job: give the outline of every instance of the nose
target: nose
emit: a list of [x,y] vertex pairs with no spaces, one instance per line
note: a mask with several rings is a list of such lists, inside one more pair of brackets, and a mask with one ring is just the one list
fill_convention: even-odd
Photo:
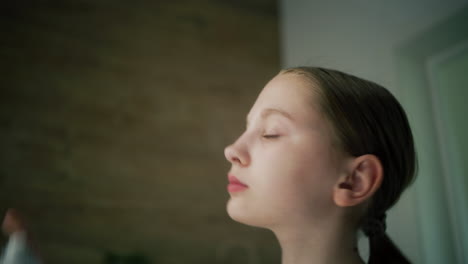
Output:
[[237,142],[231,145],[230,145],[225,148],[224,153],[226,158],[231,164],[240,166],[244,167],[249,165],[250,161],[250,157],[246,148],[242,146]]

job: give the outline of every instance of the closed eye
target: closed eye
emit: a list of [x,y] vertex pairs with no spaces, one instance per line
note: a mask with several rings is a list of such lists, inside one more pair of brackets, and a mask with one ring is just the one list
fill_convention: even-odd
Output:
[[263,135],[262,137],[268,139],[274,139],[280,137],[280,135],[272,134],[265,134],[267,135]]

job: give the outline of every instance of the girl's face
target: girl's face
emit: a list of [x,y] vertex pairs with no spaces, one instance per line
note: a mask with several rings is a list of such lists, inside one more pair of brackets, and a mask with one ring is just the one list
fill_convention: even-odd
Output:
[[[234,219],[249,225],[271,228],[281,225],[306,223],[313,224],[325,220],[333,213],[332,209],[335,205],[333,201],[332,192],[339,175],[344,172],[343,158],[332,144],[332,131],[329,124],[320,113],[316,99],[315,86],[296,74],[280,74],[265,86],[247,116],[247,127],[244,133],[231,145],[225,149],[225,156],[232,165],[229,175],[231,183],[228,187],[231,197],[227,206],[228,214]],[[244,188],[235,182],[233,176],[248,187]]]

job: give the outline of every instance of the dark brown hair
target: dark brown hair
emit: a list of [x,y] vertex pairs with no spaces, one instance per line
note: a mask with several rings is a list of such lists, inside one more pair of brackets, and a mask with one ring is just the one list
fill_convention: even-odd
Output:
[[340,149],[353,156],[372,154],[378,157],[383,166],[384,174],[383,182],[374,195],[366,215],[362,219],[361,228],[370,240],[370,264],[377,263],[381,264],[390,263],[410,263],[396,247],[385,233],[385,212],[397,202],[404,189],[410,185],[414,178],[416,169],[416,154],[409,122],[403,109],[394,96],[385,88],[377,84],[340,71],[316,67],[297,67],[283,70],[282,74],[296,74],[305,77],[318,87],[319,103],[321,110],[330,122]]

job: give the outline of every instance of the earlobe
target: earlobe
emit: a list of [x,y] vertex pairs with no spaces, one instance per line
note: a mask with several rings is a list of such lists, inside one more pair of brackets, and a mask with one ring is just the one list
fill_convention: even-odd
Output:
[[375,155],[367,154],[356,158],[351,162],[346,175],[340,178],[337,183],[334,190],[334,201],[338,206],[345,207],[358,205],[368,199],[377,191],[381,184],[383,179],[383,169],[380,160]]

